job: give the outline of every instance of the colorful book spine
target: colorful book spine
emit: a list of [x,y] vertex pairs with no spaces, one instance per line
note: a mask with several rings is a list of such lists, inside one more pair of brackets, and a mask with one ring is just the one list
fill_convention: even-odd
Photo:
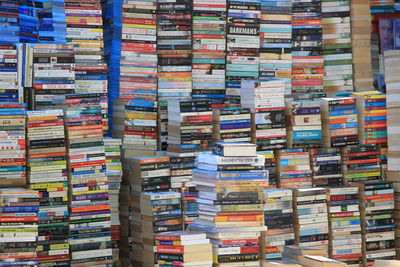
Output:
[[339,148],[314,148],[310,150],[310,154],[311,166],[313,174],[313,186],[321,187],[322,186],[338,186],[342,185],[341,155]]
[[299,148],[297,149],[286,149],[278,150],[276,156],[277,174],[277,178],[278,184],[280,188],[304,188],[312,186],[312,172],[310,162],[310,157],[309,152],[305,149]]
[[213,141],[216,142],[222,141],[227,142],[251,142],[251,116],[250,109],[244,108],[226,108],[224,109],[213,109]]

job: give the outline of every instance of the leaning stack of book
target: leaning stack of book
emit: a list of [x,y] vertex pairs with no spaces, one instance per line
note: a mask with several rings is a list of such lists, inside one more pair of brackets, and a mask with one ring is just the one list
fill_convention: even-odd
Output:
[[[22,86],[22,74],[20,68],[22,64],[21,51],[20,46],[8,44],[10,45],[4,44],[6,45],[0,45],[0,70],[1,74],[0,79],[0,88],[2,89],[0,92],[0,102],[17,102],[22,101],[23,97]],[[7,30],[2,29],[2,33],[7,32]],[[5,37],[4,34],[0,36]]]
[[199,191],[199,218],[195,218],[195,223],[189,226],[190,230],[205,231],[213,244],[214,265],[223,267],[232,266],[239,261],[244,266],[260,266],[260,231],[265,231],[262,199],[265,197],[263,191],[268,185],[268,172],[261,169],[264,165],[264,157],[256,154],[256,146],[252,144],[240,143],[226,143],[221,149],[217,148],[214,154],[205,152],[200,152],[197,160],[200,166],[193,171],[193,179]]
[[57,96],[54,100],[55,104],[64,108],[67,133],[68,168],[70,227],[69,241],[71,254],[71,267],[80,265],[93,266],[112,264],[112,252],[110,212],[110,207],[108,195],[108,183],[106,171],[106,167],[100,99],[99,94],[67,94],[69,95]]
[[395,207],[393,186],[391,182],[374,180],[375,181],[363,181],[351,183],[351,186],[357,186],[359,189],[360,208],[362,235],[363,262],[364,266],[372,266],[375,260],[380,260],[395,259],[396,255],[395,246],[395,226],[393,216],[393,211]]
[[381,170],[380,161],[381,161],[378,149],[375,145],[356,145],[352,146],[346,146],[341,149],[342,159],[342,165],[343,181],[346,186],[351,182],[354,182],[366,180],[379,180],[381,177]]
[[1,211],[0,215],[1,225],[0,236],[1,248],[0,256],[2,259],[2,265],[7,266],[38,266],[37,255],[38,222],[39,200],[39,191],[20,188],[5,188],[0,190],[0,201]]
[[334,188],[329,188],[328,191],[329,198],[328,199],[329,221],[329,233],[330,237],[329,244],[329,256],[333,259],[346,263],[350,266],[359,267],[362,263],[361,226],[359,206],[359,202],[358,187],[336,187]]
[[213,109],[213,141],[216,142],[220,141],[231,142],[251,142],[251,116],[250,109],[244,108],[234,108]]
[[317,188],[298,189],[294,189],[293,199],[295,234],[296,240],[296,244],[300,246],[315,247],[328,250],[329,231],[327,201],[327,193],[325,188]]
[[0,187],[6,187],[25,186],[27,181],[26,180],[26,112],[26,103],[16,103],[0,102]]
[[321,110],[323,130],[322,140],[324,147],[332,147],[359,144],[358,135],[358,121],[356,103],[356,97],[336,97],[334,98],[321,98]]
[[312,172],[310,164],[310,156],[308,150],[301,148],[296,149],[286,149],[278,150],[276,156],[277,179],[279,187],[285,188],[312,187]]
[[359,140],[361,144],[382,144],[387,143],[387,118],[386,99],[386,95],[380,92],[376,91],[367,91],[365,92],[361,92],[353,93],[357,100],[358,122],[358,130]]
[[143,245],[143,251],[141,251],[141,258],[142,266],[154,266],[156,259],[156,254],[159,250],[156,245],[155,235],[165,232],[178,231],[182,230],[181,212],[181,194],[176,192],[157,192],[155,193],[141,193],[140,198],[140,204],[141,222],[140,226],[141,230],[141,236],[144,240]]
[[206,238],[206,234],[202,232],[188,231],[176,231],[174,232],[168,232],[157,235],[154,236],[156,247],[156,262],[157,266],[186,266],[207,267],[211,267],[213,258],[212,247],[210,240]]
[[342,185],[342,181],[341,160],[340,148],[314,148],[310,150],[310,156],[311,164],[313,175],[313,185],[318,187],[329,186],[338,186]]
[[252,142],[258,145],[257,151],[261,151],[282,148],[286,146],[285,110],[284,95],[285,85],[283,81],[279,80],[252,80],[248,81],[242,81],[242,90],[240,91],[241,99],[241,106],[244,108],[250,108],[252,115]]
[[293,203],[292,190],[286,189],[267,189],[263,191],[265,195],[264,204],[264,212],[266,231],[262,232],[261,247],[261,258],[267,260],[280,260],[284,251],[284,247],[287,245],[295,245],[295,239],[293,219]]
[[67,166],[67,159],[66,142],[64,124],[64,112],[60,109],[53,109],[55,110],[27,111],[28,174],[29,189],[38,191],[40,195],[38,217],[39,215],[38,228],[39,235],[38,240],[38,260],[41,265],[45,265],[60,266],[69,262],[69,247],[68,240],[69,228]]

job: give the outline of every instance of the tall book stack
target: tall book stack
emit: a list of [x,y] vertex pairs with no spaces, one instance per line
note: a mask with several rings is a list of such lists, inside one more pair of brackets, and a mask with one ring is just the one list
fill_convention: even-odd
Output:
[[352,48],[350,18],[350,1],[348,0],[337,2],[322,0],[322,18],[324,65],[324,92],[330,97],[334,96],[337,92],[352,92],[353,88]]
[[22,103],[18,103],[0,102],[0,182],[0,187],[8,187],[25,186],[27,182],[26,179],[26,164],[27,166],[26,157],[26,104]]
[[383,144],[387,143],[387,118],[386,99],[386,95],[380,92],[376,91],[368,91],[364,92],[353,93],[357,100],[358,122],[358,130],[359,140],[361,144]]
[[38,260],[41,265],[61,266],[69,263],[69,249],[68,238],[69,230],[67,166],[67,159],[66,142],[64,124],[64,112],[60,109],[53,109],[55,110],[27,111],[27,134],[28,156],[28,180],[30,189],[38,191],[40,197],[39,201],[38,222]]
[[393,216],[394,206],[395,208],[394,195],[394,190],[391,182],[374,180],[375,181],[363,181],[351,183],[351,186],[356,186],[359,188],[359,192],[361,219],[362,237],[363,260],[364,266],[372,266],[375,260],[384,260],[395,259],[396,254],[395,249],[395,228]]
[[39,204],[39,191],[20,188],[2,188],[0,191],[0,195],[1,213],[0,218],[2,223],[1,228],[1,238],[0,236],[1,248],[0,257],[2,257],[2,264],[6,266],[38,266],[37,255],[37,250],[38,227],[37,223],[39,220],[38,216]]
[[280,260],[284,251],[285,246],[290,245],[294,245],[295,241],[293,218],[293,202],[292,190],[286,189],[267,189],[263,191],[265,195],[264,204],[264,212],[266,231],[262,232],[261,247],[261,258],[267,260]]
[[263,80],[242,81],[241,100],[241,104],[243,108],[250,108],[252,115],[252,142],[257,144],[257,150],[260,151],[282,148],[286,146],[285,110],[284,95],[284,90],[285,86],[283,81],[277,80],[265,81]]
[[141,254],[143,267],[150,267],[154,266],[156,259],[156,253],[158,249],[155,242],[155,235],[163,232],[178,231],[182,230],[181,217],[182,212],[181,209],[181,197],[180,193],[174,192],[158,192],[154,193],[141,193],[140,198],[141,227],[143,241],[143,250]]
[[39,43],[39,22],[37,14],[37,10],[42,10],[42,6],[43,6],[41,2],[31,1],[26,1],[26,5],[22,2],[19,2],[17,23],[19,23],[20,27],[18,34],[20,38],[19,41],[21,43]]
[[381,168],[380,163],[381,161],[379,153],[375,145],[355,145],[351,146],[346,146],[341,149],[342,159],[342,165],[343,181],[346,186],[351,182],[355,182],[367,180],[379,180],[381,177]]
[[42,109],[53,108],[53,98],[57,95],[75,93],[75,65],[74,50],[72,45],[34,44],[36,45],[32,45],[33,49],[33,85],[34,89],[32,98],[33,102],[33,106],[37,109]]
[[373,82],[371,58],[371,21],[370,0],[359,0],[357,1],[352,1],[350,5],[351,29],[351,35],[353,58],[353,69],[354,91],[368,91],[373,89]]
[[265,160],[265,164],[264,166],[267,171],[268,169],[269,177],[269,187],[272,188],[276,188],[277,186],[277,178],[276,161],[275,154],[274,150],[267,150],[263,151],[257,151],[257,154],[264,156]]
[[260,266],[260,231],[265,231],[262,199],[265,197],[263,191],[268,185],[268,172],[261,169],[264,165],[264,157],[256,154],[256,145],[241,143],[226,143],[222,150],[216,149],[217,154],[203,152],[199,153],[197,160],[201,168],[193,170],[193,179],[199,191],[199,218],[195,218],[195,223],[188,227],[192,230],[205,231],[213,244],[214,265],[223,267],[232,266],[237,262],[247,266]]
[[213,1],[204,0],[193,3],[193,21],[192,42],[193,46],[192,67],[192,77],[193,81],[192,98],[224,99],[225,95],[225,73],[226,61],[225,57],[226,43],[226,0],[221,0]]
[[259,0],[251,1],[242,1],[238,2],[229,0],[227,3],[227,50],[226,54],[227,58],[226,65],[226,98],[231,105],[240,106],[241,86],[242,79],[253,79],[259,77],[260,43],[260,29],[261,7]]
[[322,139],[322,129],[321,120],[320,103],[319,99],[314,101],[287,101],[285,110],[287,123],[287,133],[288,147],[293,148],[301,147],[305,148],[316,147],[321,147]]
[[[0,70],[1,74],[0,79],[0,86],[2,90],[0,92],[0,102],[20,102],[23,98],[21,65],[22,66],[21,50],[19,46],[12,44],[5,44],[0,46]],[[2,32],[7,32],[7,30],[2,29]]]
[[321,99],[321,110],[323,126],[323,134],[322,139],[324,147],[334,147],[341,146],[358,144],[358,121],[356,103],[356,97],[337,97],[335,98],[325,98]]
[[344,262],[350,266],[359,267],[362,263],[361,226],[359,206],[359,202],[358,187],[336,187],[334,188],[329,188],[328,191],[329,228],[330,239],[329,242],[329,255],[332,259]]
[[392,182],[394,190],[394,197],[395,203],[393,215],[395,227],[395,241],[396,257],[398,258],[400,255],[400,242],[399,244],[400,236],[400,227],[399,229],[400,223],[400,183],[398,182]]
[[314,148],[310,150],[310,154],[311,166],[313,174],[313,186],[321,187],[328,186],[338,186],[342,185],[342,181],[341,160],[340,148]]
[[220,141],[231,142],[251,142],[251,116],[250,109],[246,108],[225,108],[223,109],[213,109],[213,141],[216,142]]
[[328,250],[329,229],[328,222],[327,193],[325,188],[317,188],[294,189],[293,194],[294,222],[295,230],[296,244],[300,246],[315,247]]
[[40,43],[66,43],[66,16],[64,0],[59,0],[57,1],[46,1],[42,2],[43,7],[43,11],[37,13],[39,20],[39,37]]
[[381,175],[383,179],[384,180],[389,179],[388,177],[390,176],[388,170],[388,159],[387,161],[388,148],[387,143],[385,144],[380,144],[378,149],[379,151],[381,162]]
[[109,185],[109,198],[111,210],[111,231],[113,247],[113,262],[119,262],[119,245],[121,229],[120,224],[119,199],[122,177],[121,149],[122,141],[121,139],[113,138],[104,138],[105,151],[106,167],[107,172],[106,172]]
[[18,9],[21,4],[10,1],[8,2],[4,2],[0,8],[0,16],[2,23],[1,39],[0,43],[5,44],[12,44],[19,43],[20,41],[19,30],[20,32],[19,15]]
[[291,50],[292,46],[291,42],[292,36],[292,4],[291,0],[274,1],[261,1],[261,13],[260,36],[261,40],[260,55],[260,62],[259,75],[261,79],[276,79],[284,81],[285,85],[285,95],[291,95],[291,79],[292,73],[291,67],[292,59]]
[[322,26],[321,0],[310,2],[301,2],[293,1],[292,4],[292,87],[292,95],[295,100],[300,99],[312,99],[324,96],[323,89],[324,61],[323,55]]
[[114,101],[113,110],[113,123],[112,136],[116,138],[121,138],[123,143],[122,148],[124,157],[147,156],[152,156],[157,148],[157,102],[153,101],[136,100],[132,100],[120,98]]
[[211,267],[213,258],[212,247],[209,239],[206,238],[206,234],[202,232],[188,231],[176,231],[174,232],[167,232],[155,236],[156,250],[156,263],[160,266],[188,266]]
[[112,253],[110,211],[110,207],[108,195],[108,183],[106,171],[105,150],[103,136],[103,129],[99,94],[67,94],[53,99],[56,105],[64,108],[67,133],[69,199],[70,226],[70,236],[69,236],[71,267],[83,264],[87,266],[98,266],[112,263]]
[[277,175],[277,179],[279,187],[284,188],[312,187],[312,172],[310,164],[310,156],[308,150],[301,148],[296,149],[286,149],[278,150],[276,155]]

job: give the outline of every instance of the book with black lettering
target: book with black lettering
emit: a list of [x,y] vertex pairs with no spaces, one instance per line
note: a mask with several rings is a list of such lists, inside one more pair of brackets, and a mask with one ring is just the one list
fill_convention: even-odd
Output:
[[315,149],[310,149],[310,159],[312,163],[311,165],[313,173],[313,186],[341,186],[342,182],[341,159],[340,150],[339,148],[319,148]]

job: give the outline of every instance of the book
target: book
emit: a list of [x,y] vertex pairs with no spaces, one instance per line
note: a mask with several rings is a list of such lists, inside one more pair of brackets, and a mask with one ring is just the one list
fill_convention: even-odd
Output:
[[213,153],[218,155],[227,157],[244,156],[251,156],[255,154],[256,152],[256,145],[248,143],[242,142],[219,142],[213,144]]

